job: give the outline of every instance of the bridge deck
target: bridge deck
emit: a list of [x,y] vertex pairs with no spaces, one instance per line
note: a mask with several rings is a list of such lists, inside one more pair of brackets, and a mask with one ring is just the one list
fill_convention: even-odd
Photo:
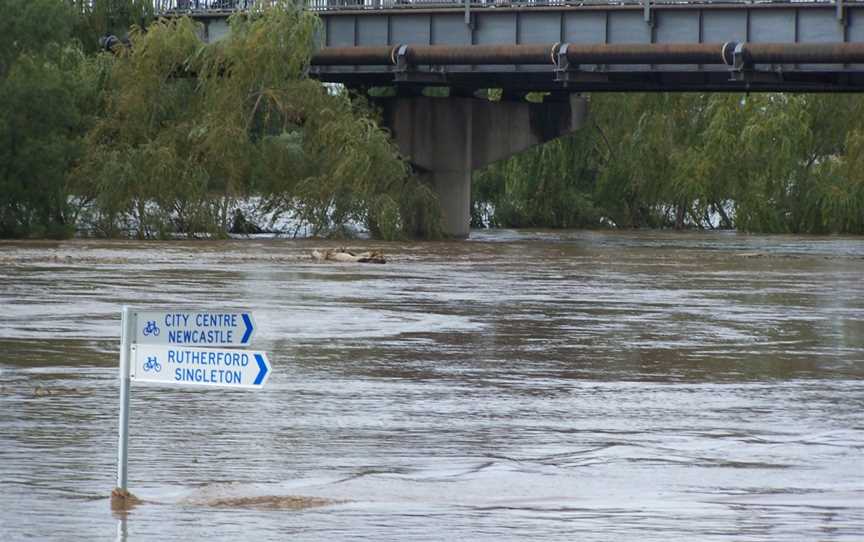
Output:
[[[401,45],[454,47],[548,45],[551,49],[557,44],[614,46],[629,45],[768,44],[864,44],[864,1],[772,1],[755,3],[739,1],[705,2],[615,2],[546,0],[513,2],[473,0],[465,3],[436,0],[307,0],[307,6],[322,16],[325,48],[392,47]],[[666,63],[663,56],[650,63],[581,63],[569,65],[566,70],[552,57],[548,63],[495,63],[396,65],[396,56],[389,65],[352,63],[346,56],[345,65],[321,65],[312,67],[318,78],[354,86],[440,84],[467,89],[501,87],[516,90],[801,90],[864,91],[864,57],[847,56],[833,61],[804,62],[764,63],[733,67],[719,59],[717,63]],[[245,7],[247,0],[155,0],[160,7],[190,12],[206,25],[208,39],[217,39],[227,31],[226,14]]]

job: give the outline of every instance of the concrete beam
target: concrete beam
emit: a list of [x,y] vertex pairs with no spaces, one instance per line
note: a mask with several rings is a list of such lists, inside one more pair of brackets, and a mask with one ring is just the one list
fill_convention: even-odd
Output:
[[445,235],[457,238],[467,238],[469,234],[471,201],[471,179],[473,171],[523,151],[533,146],[564,135],[582,126],[587,115],[587,100],[575,94],[564,100],[539,103],[501,101],[495,102],[473,98],[396,97],[382,100],[385,126],[390,130],[401,152],[410,160],[418,174],[432,186],[439,199],[442,212],[442,225]]

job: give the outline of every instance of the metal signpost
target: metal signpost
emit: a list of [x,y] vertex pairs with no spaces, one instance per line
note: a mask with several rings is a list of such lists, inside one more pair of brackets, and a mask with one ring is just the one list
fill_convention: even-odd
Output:
[[188,385],[261,390],[272,370],[265,352],[225,347],[249,346],[255,329],[255,322],[251,313],[237,312],[190,310],[152,311],[135,311],[124,305],[122,311],[120,361],[120,401],[117,487],[126,492],[128,481],[127,471],[130,386],[132,381],[165,385]]

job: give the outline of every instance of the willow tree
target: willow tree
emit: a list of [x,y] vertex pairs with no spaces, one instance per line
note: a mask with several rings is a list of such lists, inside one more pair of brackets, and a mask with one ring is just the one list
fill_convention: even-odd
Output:
[[822,183],[817,203],[821,212],[823,230],[847,233],[864,233],[864,130],[856,128],[850,131],[844,141],[845,152],[841,157],[833,156],[825,160],[825,167],[828,171],[826,182]]
[[751,231],[806,233],[849,232],[860,233],[864,206],[858,171],[858,127],[864,118],[864,101],[855,96],[759,94],[725,101],[715,112],[704,151],[711,168],[703,172],[729,188],[738,228]]
[[125,37],[133,24],[144,28],[155,18],[155,0],[63,0],[72,7],[75,13],[73,33],[87,53],[93,53],[100,48],[99,38],[111,35]]
[[238,199],[255,196],[261,211],[274,219],[284,215],[311,228],[316,235],[343,232],[349,223],[366,223],[373,232],[389,239],[414,230],[417,210],[435,208],[432,192],[408,175],[408,169],[385,133],[377,128],[367,105],[307,77],[310,59],[320,27],[316,16],[286,1],[267,4],[229,18],[230,32],[226,39],[206,46],[199,40],[197,24],[186,18],[157,20],[146,29],[132,28],[129,47],[121,50],[112,71],[107,111],[87,140],[90,152],[76,174],[81,190],[95,201],[94,223],[104,234],[116,234],[127,225],[135,228],[138,237],[194,232],[225,233]]
[[494,212],[489,222],[500,225],[561,227],[560,213],[543,212],[561,203],[578,212],[588,225],[599,225],[601,216],[622,227],[736,227],[746,231],[809,233],[843,232],[864,233],[864,148],[864,130],[864,100],[854,95],[690,93],[656,94],[594,94],[588,126],[569,138],[543,146],[498,165],[478,176],[475,193],[477,209],[489,203]]
[[599,218],[593,200],[598,154],[592,143],[596,133],[590,128],[584,128],[570,135],[526,151],[508,160],[491,165],[474,176],[473,189],[472,223],[476,227],[538,227],[571,228],[596,225]]

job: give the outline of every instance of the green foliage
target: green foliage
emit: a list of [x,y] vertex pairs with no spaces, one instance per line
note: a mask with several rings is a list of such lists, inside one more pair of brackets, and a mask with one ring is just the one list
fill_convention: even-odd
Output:
[[0,0],[0,9],[5,14],[0,23],[0,237],[44,236],[63,237],[73,234],[76,209],[71,205],[66,174],[82,153],[82,136],[91,122],[98,101],[99,61],[93,58],[87,59],[70,38],[75,15],[68,4],[59,0]]
[[197,87],[192,79],[174,77],[201,47],[194,24],[189,19],[163,20],[151,26],[146,33],[135,27],[131,34],[131,49],[124,50],[111,69],[104,112],[86,138],[87,154],[72,176],[75,192],[93,205],[87,217],[90,226],[98,235],[117,236],[133,227],[138,238],[169,235],[175,228],[186,232],[201,227],[203,232],[214,232],[212,217],[214,212],[206,197],[206,174],[194,160],[189,160],[191,123]]
[[133,27],[130,47],[123,50],[113,65],[105,113],[87,137],[88,154],[73,175],[76,191],[94,204],[88,217],[95,231],[111,237],[133,227],[138,238],[204,233],[223,236],[230,227],[237,199],[256,196],[261,203],[259,212],[275,219],[286,217],[309,227],[315,235],[343,235],[351,223],[366,223],[375,234],[388,239],[416,233],[415,215],[436,205],[431,193],[411,177],[386,133],[378,128],[366,103],[306,78],[315,38],[320,31],[318,18],[286,1],[276,2],[230,18],[230,36],[209,46],[199,42],[197,25],[188,18],[158,20],[144,31]]
[[[475,177],[472,221],[475,226],[537,227],[572,228],[592,225],[599,219],[593,205],[591,192],[595,174],[591,160],[590,131],[584,130],[572,135],[535,148],[515,158],[489,168]],[[486,202],[492,203],[495,213],[486,217]]]
[[125,37],[134,24],[143,29],[155,18],[154,0],[68,0],[76,14],[73,36],[77,39],[87,53],[92,53],[99,49],[99,38],[108,35],[114,35],[120,38]]
[[617,225],[627,227],[735,227],[748,231],[825,233],[830,232],[864,233],[864,195],[862,169],[864,100],[855,95],[712,94],[594,94],[588,125],[569,137],[545,145],[484,170],[474,178],[474,225],[558,227]]
[[66,43],[71,35],[74,13],[68,4],[59,0],[0,0],[0,11],[3,15],[0,19],[0,78],[4,78],[17,58],[22,54],[37,55],[47,48]]
[[422,88],[422,95],[427,97],[438,98],[445,98],[450,96],[451,88],[444,86],[427,86]]

